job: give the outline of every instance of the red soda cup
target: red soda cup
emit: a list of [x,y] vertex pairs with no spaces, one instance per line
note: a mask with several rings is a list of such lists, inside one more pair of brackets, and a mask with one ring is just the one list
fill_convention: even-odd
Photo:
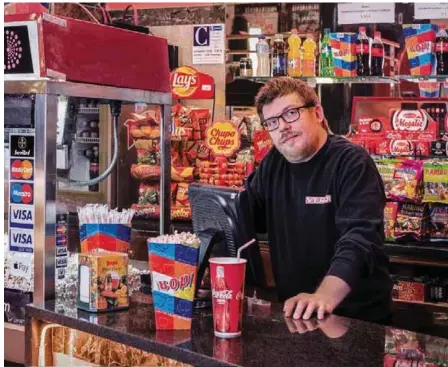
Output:
[[242,325],[242,315],[243,307],[246,260],[228,257],[218,257],[209,259],[210,265],[210,272],[212,297],[214,332],[215,336],[222,338],[233,338],[241,335]]

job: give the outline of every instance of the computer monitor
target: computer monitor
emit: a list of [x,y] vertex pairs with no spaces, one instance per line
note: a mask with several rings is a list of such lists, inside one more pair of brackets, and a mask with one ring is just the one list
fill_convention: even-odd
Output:
[[[189,197],[192,213],[193,228],[195,233],[201,241],[201,245],[199,257],[198,282],[198,288],[208,264],[210,255],[236,257],[238,248],[248,241],[257,237],[251,214],[246,191],[233,188],[196,184],[189,185]],[[241,252],[241,256],[247,260],[246,281],[250,284],[265,288],[266,282],[262,260],[258,242]]]

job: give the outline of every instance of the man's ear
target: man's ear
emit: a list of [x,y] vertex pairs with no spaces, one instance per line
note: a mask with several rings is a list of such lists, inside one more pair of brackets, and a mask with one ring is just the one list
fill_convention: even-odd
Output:
[[324,114],[323,109],[321,105],[317,105],[315,108],[315,112],[318,119],[319,123],[322,123],[324,120]]

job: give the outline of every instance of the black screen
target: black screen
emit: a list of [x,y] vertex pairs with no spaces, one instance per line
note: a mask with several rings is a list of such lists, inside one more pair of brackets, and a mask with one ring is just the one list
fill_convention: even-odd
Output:
[[4,100],[5,105],[4,106],[4,124],[5,128],[11,127],[24,128],[34,128],[34,95],[5,95]]

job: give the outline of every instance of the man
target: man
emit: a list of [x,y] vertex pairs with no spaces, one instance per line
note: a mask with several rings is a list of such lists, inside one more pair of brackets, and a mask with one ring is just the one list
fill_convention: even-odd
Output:
[[351,143],[344,138],[331,134],[318,98],[313,89],[303,82],[286,77],[272,79],[261,88],[256,98],[256,107],[264,126],[269,132],[275,146],[263,160],[260,166],[249,178],[246,187],[258,232],[267,230],[274,276],[279,297],[284,303],[285,317],[309,319],[313,315],[322,320],[325,314],[333,312],[345,316],[377,322],[387,322],[389,318],[392,286],[388,271],[388,259],[383,250],[383,215],[385,197],[382,180],[371,158],[364,149]]

